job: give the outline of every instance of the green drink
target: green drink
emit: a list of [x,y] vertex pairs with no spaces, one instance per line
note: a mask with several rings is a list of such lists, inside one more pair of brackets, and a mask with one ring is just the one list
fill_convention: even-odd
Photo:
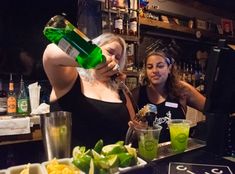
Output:
[[177,153],[184,152],[187,148],[189,134],[190,126],[190,121],[181,119],[173,119],[169,121],[168,124],[170,132],[171,146],[173,151]]
[[161,126],[156,126],[152,128],[149,127],[144,129],[135,129],[136,133],[137,131],[138,139],[138,152],[141,157],[147,161],[150,161],[157,157],[158,145],[160,132],[162,128]]
[[141,137],[142,140],[139,141],[138,144],[139,155],[145,159],[145,160],[150,161],[156,157],[158,146],[158,139],[156,139],[152,137],[147,137],[147,136],[145,137]]
[[47,24],[43,32],[45,36],[46,36],[48,40],[54,43],[65,52],[69,55],[75,59],[79,66],[80,66],[87,69],[90,68],[94,68],[96,65],[105,61],[105,57],[102,54],[102,50],[97,45],[93,44],[92,43],[89,38],[88,38],[74,26],[62,16],[58,15],[51,18],[51,19]]

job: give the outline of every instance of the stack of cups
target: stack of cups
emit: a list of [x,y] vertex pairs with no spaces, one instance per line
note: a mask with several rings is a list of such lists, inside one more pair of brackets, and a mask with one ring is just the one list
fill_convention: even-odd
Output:
[[31,109],[31,113],[37,109],[39,105],[40,101],[40,91],[41,87],[42,86],[38,85],[38,82],[34,82],[36,83],[31,84],[28,86],[29,92],[30,103]]

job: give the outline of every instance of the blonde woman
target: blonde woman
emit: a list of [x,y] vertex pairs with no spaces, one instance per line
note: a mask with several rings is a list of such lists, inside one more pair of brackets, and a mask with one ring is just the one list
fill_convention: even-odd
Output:
[[119,80],[123,80],[123,76],[119,75],[116,80],[112,80],[112,76],[122,71],[125,65],[126,57],[126,42],[120,37],[110,33],[105,33],[94,39],[92,42],[98,45],[102,50],[103,55],[106,57],[106,62],[98,65],[93,69],[88,69],[78,68],[75,60],[67,55],[54,44],[47,45],[43,57],[43,63],[45,71],[52,86],[52,89],[50,97],[51,107],[51,111],[56,111],[60,110],[72,112],[72,146],[84,145],[92,148],[99,139],[103,139],[105,143],[114,143],[117,141],[125,139],[125,135],[128,128],[128,122],[131,118],[126,105],[126,95],[119,89]]

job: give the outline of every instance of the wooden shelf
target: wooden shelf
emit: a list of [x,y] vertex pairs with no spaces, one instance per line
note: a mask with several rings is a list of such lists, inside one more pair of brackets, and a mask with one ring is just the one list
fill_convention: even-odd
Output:
[[139,20],[139,24],[141,25],[145,25],[155,27],[161,29],[165,29],[173,31],[181,32],[190,34],[195,35],[195,32],[197,32],[193,29],[187,28],[189,27],[180,26],[176,24],[166,23],[164,22],[151,19],[142,17],[140,17]]
[[[234,42],[235,38],[231,37],[226,37],[206,30],[200,29],[192,29],[184,26],[176,25],[178,24],[166,23],[164,22],[151,19],[142,17],[139,17],[139,24],[142,25],[153,27],[160,29],[171,31],[178,32],[191,35],[196,39],[196,32],[200,31],[202,36],[200,37],[205,38],[206,38],[213,42],[217,43],[218,39],[223,38],[224,38],[231,42]],[[200,39],[199,37],[198,39]]]
[[139,73],[138,72],[130,71],[127,70],[123,72],[128,76],[133,76],[138,77],[139,75]]
[[134,36],[124,35],[120,35],[125,41],[136,42],[140,41],[139,40],[138,36]]

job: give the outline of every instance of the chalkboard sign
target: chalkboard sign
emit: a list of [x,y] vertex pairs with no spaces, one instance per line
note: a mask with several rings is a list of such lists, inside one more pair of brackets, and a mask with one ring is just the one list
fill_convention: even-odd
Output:
[[232,172],[228,166],[220,165],[201,164],[188,163],[172,162],[170,164],[169,162],[169,167],[168,174],[232,174]]

